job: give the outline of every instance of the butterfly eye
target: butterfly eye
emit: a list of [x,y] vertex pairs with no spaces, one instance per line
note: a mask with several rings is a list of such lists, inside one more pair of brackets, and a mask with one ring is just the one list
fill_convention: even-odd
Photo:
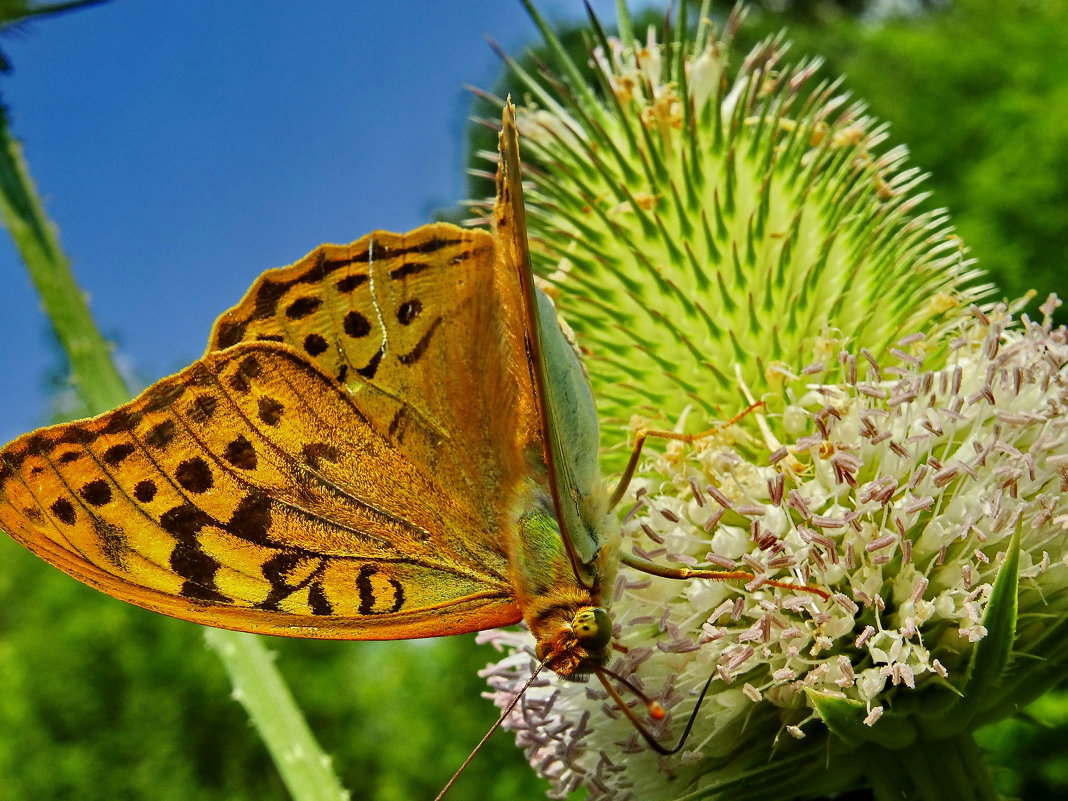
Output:
[[572,622],[572,628],[575,635],[584,647],[591,650],[601,650],[608,646],[611,639],[612,629],[611,618],[605,609],[598,607],[587,607],[578,612]]

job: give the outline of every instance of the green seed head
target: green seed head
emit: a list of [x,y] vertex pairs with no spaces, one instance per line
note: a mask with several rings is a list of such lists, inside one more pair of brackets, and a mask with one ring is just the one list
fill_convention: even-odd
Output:
[[784,377],[804,373],[816,381],[839,368],[834,359],[842,348],[883,359],[900,339],[916,332],[937,333],[988,290],[967,284],[977,276],[942,212],[910,216],[921,197],[916,188],[923,176],[907,165],[905,147],[883,148],[886,131],[833,82],[816,80],[817,63],[783,64],[784,44],[776,37],[753,50],[731,74],[733,18],[722,37],[703,25],[666,43],[593,37],[591,65],[583,74],[572,62],[558,63],[560,92],[527,76],[531,101],[520,109],[519,121],[528,183],[527,199],[535,268],[556,290],[561,312],[577,333],[597,396],[605,447],[623,443],[636,415],[660,426],[675,424],[687,407],[700,420],[729,419],[755,399],[779,404]]

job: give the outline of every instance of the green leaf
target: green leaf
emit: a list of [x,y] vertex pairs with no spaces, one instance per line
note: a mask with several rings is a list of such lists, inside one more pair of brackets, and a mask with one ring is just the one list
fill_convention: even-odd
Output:
[[979,749],[971,735],[967,733],[956,737],[933,740],[920,739],[909,748],[898,753],[896,768],[913,782],[915,788],[912,797],[926,801],[997,801],[998,797]]
[[[1027,643],[1025,658],[1020,653],[1009,666],[998,685],[998,698],[983,705],[973,722],[973,728],[999,721],[1017,712],[1068,678],[1068,620],[1053,619],[1048,626],[1043,623],[1043,631],[1040,637]],[[1022,632],[1018,632],[1018,638],[1022,638]]]
[[885,714],[871,726],[863,722],[869,711],[862,702],[831,695],[807,688],[806,695],[823,722],[836,737],[849,747],[870,743],[890,749],[901,749],[910,745],[916,740],[917,730],[909,718],[889,712]]

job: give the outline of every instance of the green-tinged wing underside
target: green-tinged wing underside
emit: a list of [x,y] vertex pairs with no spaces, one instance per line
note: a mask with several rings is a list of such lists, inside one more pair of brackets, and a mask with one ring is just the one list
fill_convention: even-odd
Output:
[[587,378],[573,346],[563,334],[551,301],[534,286],[527,241],[517,134],[513,107],[509,101],[505,108],[500,145],[500,160],[495,218],[501,247],[510,247],[513,261],[523,287],[525,310],[533,336],[527,345],[541,415],[550,485],[557,517],[576,576],[588,587],[594,580],[590,567],[601,545],[596,528],[596,501],[599,493],[598,434],[596,410]]

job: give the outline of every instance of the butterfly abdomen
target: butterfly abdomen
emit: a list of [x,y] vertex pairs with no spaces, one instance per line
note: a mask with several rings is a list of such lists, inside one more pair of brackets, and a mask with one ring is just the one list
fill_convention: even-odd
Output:
[[607,661],[606,648],[599,645],[593,649],[576,631],[575,621],[587,610],[601,608],[600,582],[594,580],[592,588],[584,587],[575,576],[549,496],[542,489],[534,489],[528,494],[518,517],[509,555],[512,587],[526,624],[537,641],[538,658],[546,660],[547,666],[562,675],[581,675],[589,672],[594,664],[599,665]]

